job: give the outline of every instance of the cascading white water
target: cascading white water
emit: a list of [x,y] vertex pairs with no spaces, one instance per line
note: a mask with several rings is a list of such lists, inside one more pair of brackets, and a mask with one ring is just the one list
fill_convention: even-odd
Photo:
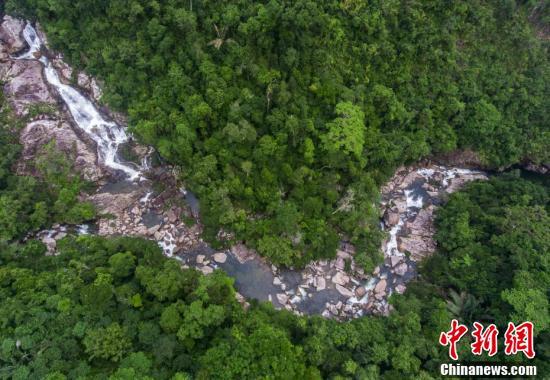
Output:
[[34,60],[38,59],[45,67],[45,76],[47,81],[56,89],[63,100],[67,105],[72,116],[77,126],[87,133],[97,144],[99,158],[103,163],[107,167],[124,172],[131,180],[142,179],[142,173],[129,165],[120,162],[117,151],[120,145],[128,141],[129,138],[124,129],[116,123],[107,120],[98,112],[93,103],[69,85],[64,84],[60,81],[58,73],[49,61],[47,57],[43,56],[39,53],[42,45],[42,42],[31,24],[27,23],[23,31],[23,36],[30,48],[26,53],[18,57],[18,59],[30,59]]

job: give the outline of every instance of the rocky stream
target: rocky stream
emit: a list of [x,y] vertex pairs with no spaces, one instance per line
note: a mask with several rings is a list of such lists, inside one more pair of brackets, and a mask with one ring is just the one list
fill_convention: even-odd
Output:
[[[435,210],[448,193],[452,193],[469,181],[488,178],[483,171],[427,164],[400,168],[381,190],[381,227],[389,234],[383,245],[384,261],[371,273],[365,273],[354,261],[354,247],[343,240],[334,260],[312,262],[301,270],[274,267],[241,243],[226,251],[215,251],[202,241],[198,199],[179,182],[177,168],[151,164],[152,149],[138,144],[126,130],[124,116],[111,111],[100,104],[101,88],[95,79],[82,72],[77,72],[63,62],[63,56],[49,51],[46,37],[39,27],[6,15],[0,27],[0,76],[5,94],[17,116],[26,121],[19,135],[23,150],[18,172],[33,175],[32,162],[46,144],[54,140],[56,148],[68,155],[84,178],[95,183],[98,189],[92,194],[81,197],[96,204],[100,216],[95,224],[72,227],[59,225],[37,235],[47,246],[50,254],[55,254],[57,241],[69,233],[138,236],[157,241],[167,257],[178,259],[183,267],[194,267],[207,275],[220,268],[233,278],[242,303],[252,298],[271,302],[276,308],[284,308],[300,314],[320,314],[326,317],[343,320],[367,314],[389,314],[388,298],[392,293],[404,293],[408,281],[415,277],[418,262],[435,252],[433,217]],[[124,159],[121,151],[130,151],[134,160]]]

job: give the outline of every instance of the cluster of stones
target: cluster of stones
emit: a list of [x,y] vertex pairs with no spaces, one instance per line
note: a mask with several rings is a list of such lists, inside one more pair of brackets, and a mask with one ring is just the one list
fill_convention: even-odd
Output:
[[[467,182],[478,179],[486,179],[486,174],[476,171],[449,169],[434,164],[421,167],[400,168],[394,176],[382,189],[381,217],[383,221],[384,229],[390,232],[390,237],[383,242],[384,262],[371,273],[366,275],[355,263],[354,258],[355,248],[347,243],[342,243],[334,260],[312,262],[299,273],[302,279],[298,286],[289,286],[289,282],[285,279],[285,272],[274,266],[270,266],[273,277],[273,285],[281,289],[277,293],[269,296],[269,300],[279,307],[301,314],[300,304],[308,298],[315,297],[317,293],[328,290],[335,290],[330,302],[326,303],[322,316],[344,320],[367,314],[387,315],[392,309],[387,300],[392,293],[402,294],[406,289],[406,283],[415,276],[416,263],[433,253],[437,247],[434,240],[433,214],[443,194],[456,191]],[[255,252],[241,245],[232,248],[231,253],[241,262],[249,260],[262,260]],[[416,184],[424,194],[411,202],[411,189]]]
[[285,277],[278,268],[273,267],[274,279],[274,285],[280,285],[282,292],[276,295],[278,302],[285,308],[299,313],[299,305],[306,297],[310,298],[314,297],[315,293],[327,290],[336,290],[334,302],[326,303],[326,308],[323,312],[323,316],[356,315],[361,312],[359,307],[345,302],[346,299],[356,297],[361,298],[366,294],[366,288],[360,284],[367,278],[361,268],[356,266],[353,259],[354,247],[349,244],[342,244],[334,260],[322,260],[311,263],[301,272],[302,283],[294,288],[289,288],[284,282]]
[[[98,235],[123,235],[138,236],[157,241],[164,251],[165,255],[171,257],[176,253],[190,250],[202,243],[201,235],[202,229],[198,221],[191,226],[186,225],[183,220],[192,218],[191,212],[182,203],[182,197],[181,192],[177,190],[175,178],[166,171],[162,171],[154,177],[154,181],[159,181],[167,185],[166,190],[154,196],[147,182],[138,186],[134,185],[129,192],[113,193],[108,191],[95,194],[89,198],[106,217],[100,218],[98,222]],[[158,221],[152,225],[146,225],[144,218],[147,213],[153,213]],[[166,208],[166,204],[172,204],[171,207]]]
[[67,227],[59,224],[54,224],[50,230],[41,231],[36,235],[32,237],[43,242],[46,247],[47,251],[47,255],[53,255],[56,253],[57,241],[67,236],[68,232],[69,232]]
[[[207,275],[212,273],[216,269],[218,264],[222,264],[226,262],[227,258],[227,254],[224,252],[218,252],[209,257],[209,258],[205,255],[201,254],[197,255],[195,261],[195,265],[194,266],[198,268],[203,274]],[[188,268],[190,265],[183,265],[183,267]]]

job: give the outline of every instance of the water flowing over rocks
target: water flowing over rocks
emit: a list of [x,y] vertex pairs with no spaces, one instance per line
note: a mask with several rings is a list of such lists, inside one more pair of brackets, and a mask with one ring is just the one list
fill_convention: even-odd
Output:
[[[76,168],[88,181],[99,181],[104,175],[102,168],[98,165],[96,149],[92,141],[81,134],[71,126],[71,118],[69,114],[59,107],[58,96],[51,88],[45,77],[42,63],[36,60],[28,59],[17,59],[12,56],[26,46],[25,41],[22,36],[25,24],[6,15],[0,27],[0,79],[3,83],[3,91],[16,115],[26,122],[20,134],[20,141],[22,145],[22,159],[18,167],[18,172],[22,174],[27,173],[34,174],[32,164],[42,151],[47,143],[54,141],[57,149],[65,153],[74,163]],[[29,115],[31,110],[37,115]]]
[[[381,215],[383,215],[383,227],[389,235],[382,245],[385,259],[371,274],[364,273],[354,262],[355,247],[343,241],[335,259],[312,262],[302,270],[281,269],[271,265],[253,251],[240,244],[233,247],[226,254],[227,263],[216,260],[214,251],[206,249],[189,259],[189,252],[181,255],[181,260],[190,266],[199,265],[204,273],[204,267],[221,268],[236,278],[236,286],[244,296],[271,301],[275,307],[288,309],[298,314],[321,314],[326,317],[343,320],[369,314],[387,315],[390,311],[388,297],[394,293],[402,294],[406,289],[406,283],[415,277],[418,262],[435,252],[433,217],[437,206],[446,195],[457,190],[469,181],[487,179],[485,172],[466,169],[448,168],[431,164],[418,167],[400,168],[382,189]],[[258,277],[264,282],[258,283]]]
[[[44,48],[45,36],[27,24],[6,16],[0,28],[0,78],[4,83],[4,90],[16,113],[27,122],[20,135],[23,146],[22,166],[33,161],[44,145],[55,139],[56,147],[69,155],[82,175],[100,185],[94,194],[81,196],[96,205],[100,214],[96,224],[76,227],[56,226],[35,236],[46,244],[49,254],[55,254],[57,241],[68,233],[139,236],[156,241],[167,256],[177,258],[183,267],[193,267],[207,275],[218,269],[223,269],[234,278],[240,302],[246,307],[246,299],[255,298],[299,314],[320,314],[328,318],[343,320],[369,314],[388,315],[390,308],[387,299],[393,293],[404,293],[407,282],[416,276],[416,263],[435,252],[433,219],[435,210],[447,194],[457,190],[469,181],[487,178],[483,172],[428,164],[416,167],[400,168],[382,189],[381,223],[388,236],[381,246],[385,261],[368,274],[354,262],[355,247],[342,240],[335,259],[314,261],[301,270],[279,268],[267,262],[243,244],[237,244],[225,252],[215,251],[202,241],[198,200],[178,182],[177,169],[168,166],[152,168],[148,159],[152,149],[133,144],[133,149],[140,157],[140,163],[128,163],[120,157],[119,148],[131,140],[124,127],[124,116],[100,110],[97,102],[102,92],[95,80],[83,73],[77,73],[64,63],[61,56],[54,56]],[[25,119],[31,107],[46,104],[56,108],[53,112],[38,112],[31,121]],[[153,189],[152,182],[162,185],[162,189]],[[80,90],[72,87],[75,78]],[[17,54],[28,45],[27,52]]]

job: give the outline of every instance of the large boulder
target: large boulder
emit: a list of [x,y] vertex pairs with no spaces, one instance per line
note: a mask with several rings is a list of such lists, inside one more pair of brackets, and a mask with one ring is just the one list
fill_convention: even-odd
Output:
[[218,252],[213,255],[213,259],[218,263],[225,263],[227,259],[227,255],[223,252]]
[[231,251],[233,254],[241,264],[256,257],[257,255],[254,250],[249,249],[243,244],[237,244],[231,247]]
[[386,294],[386,289],[387,283],[386,279],[381,279],[376,285],[374,289],[374,293],[376,298],[378,299],[382,299]]
[[434,232],[433,219],[434,206],[431,205],[424,209],[421,209],[413,220],[410,220],[405,223],[405,227],[408,235],[415,236],[432,236]]
[[8,54],[12,54],[17,52],[21,50],[27,45],[21,36],[21,33],[24,28],[25,24],[23,20],[16,19],[9,16],[4,16],[2,24],[0,26],[0,41],[3,46],[5,50]]
[[412,236],[408,237],[402,237],[398,238],[398,249],[402,252],[409,252],[411,260],[417,262],[421,260],[426,257],[430,256],[435,250],[436,246],[435,242],[433,238],[429,236]]
[[336,290],[342,295],[348,298],[352,297],[354,296],[354,292],[347,288],[341,285],[337,284],[336,286]]
[[384,220],[387,226],[394,226],[398,224],[400,219],[399,213],[397,209],[387,209],[384,216]]

